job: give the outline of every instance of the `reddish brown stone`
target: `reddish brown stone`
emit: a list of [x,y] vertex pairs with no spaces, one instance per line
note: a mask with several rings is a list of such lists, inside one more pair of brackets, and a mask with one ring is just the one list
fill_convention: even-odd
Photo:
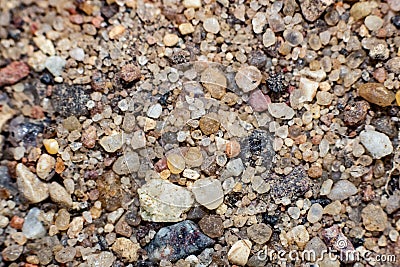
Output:
[[97,131],[95,127],[93,126],[89,126],[82,134],[82,140],[83,146],[85,146],[87,148],[92,148],[95,146],[97,137]]
[[29,75],[29,69],[28,65],[23,62],[20,62],[16,61],[1,69],[0,70],[0,87],[4,86],[5,85],[11,85],[16,83],[22,79]]
[[14,215],[11,220],[10,222],[10,226],[15,229],[20,230],[22,229],[24,223],[24,219],[18,216]]

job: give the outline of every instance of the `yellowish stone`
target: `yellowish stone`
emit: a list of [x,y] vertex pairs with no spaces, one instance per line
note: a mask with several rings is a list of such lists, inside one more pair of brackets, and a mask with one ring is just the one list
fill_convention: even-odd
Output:
[[395,95],[397,105],[400,106],[400,89],[398,92],[397,90],[396,97]]
[[194,32],[194,28],[192,24],[190,23],[184,23],[179,25],[179,30],[181,34],[185,35],[190,34]]
[[171,154],[166,157],[167,159],[167,165],[169,169],[172,174],[178,174],[182,172],[185,168],[185,160],[181,155],[177,154]]
[[166,34],[163,39],[163,41],[164,45],[170,47],[174,46],[178,43],[179,39],[179,37],[175,34]]
[[57,154],[59,149],[59,147],[58,142],[54,139],[45,139],[44,138],[43,143],[46,149],[49,154]]
[[115,25],[117,26],[113,27],[109,33],[109,38],[112,39],[118,39],[125,33],[126,29],[124,26],[120,25]]
[[171,173],[170,170],[166,169],[167,170],[162,170],[164,171],[160,172],[160,175],[161,179],[166,180],[170,177]]

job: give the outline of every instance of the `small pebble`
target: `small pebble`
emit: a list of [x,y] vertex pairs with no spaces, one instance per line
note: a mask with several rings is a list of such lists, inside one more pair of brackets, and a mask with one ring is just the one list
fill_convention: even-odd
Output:
[[320,204],[316,203],[310,207],[310,208],[307,215],[307,220],[311,223],[315,223],[322,219],[323,212],[323,208]]
[[363,223],[366,229],[370,231],[381,231],[385,230],[387,222],[387,215],[379,205],[369,204],[362,210],[361,215]]
[[235,243],[232,246],[228,252],[227,256],[229,261],[233,264],[239,265],[241,266],[245,266],[248,260],[252,246],[252,244],[250,240],[240,240]]
[[216,34],[220,31],[220,27],[218,19],[214,17],[210,17],[210,18],[205,19],[203,23],[203,26],[206,31],[211,33]]
[[212,238],[217,238],[222,236],[224,232],[223,221],[220,216],[216,215],[206,215],[200,220],[198,224],[201,230],[208,236]]
[[44,145],[46,150],[49,154],[57,154],[59,150],[59,146],[57,141],[54,139],[44,139],[43,142]]
[[193,193],[197,202],[202,205],[206,207],[207,209],[212,210],[218,208],[223,202],[224,196],[221,184],[219,180],[212,178],[202,178],[197,180],[193,183],[192,190]]
[[252,66],[247,66],[249,67],[243,67],[239,69],[235,77],[235,80],[238,86],[246,93],[256,89],[261,82],[262,77],[261,73],[256,67]]
[[362,131],[360,134],[360,138],[361,142],[365,148],[369,151],[374,159],[379,159],[386,156],[391,154],[393,151],[393,146],[388,136],[383,133],[371,130],[367,130],[369,131]]
[[273,231],[272,231],[271,227],[263,223],[258,223],[260,224],[255,224],[247,228],[247,234],[249,238],[253,241],[258,244],[263,244],[267,242],[271,238],[272,234]]
[[348,198],[353,195],[357,194],[358,190],[357,188],[354,184],[347,180],[339,180],[339,181],[335,183],[329,194],[327,195],[329,199],[342,201]]
[[381,84],[377,83],[365,83],[367,84],[362,84],[359,88],[359,95],[366,100],[371,103],[384,107],[391,105],[391,104],[395,99],[395,94],[387,89]]
[[163,39],[163,41],[164,45],[170,47],[174,46],[178,43],[179,39],[179,37],[175,34],[166,34]]
[[104,149],[106,151],[110,153],[113,153],[122,148],[123,144],[123,134],[121,133],[115,133],[109,136],[105,136],[100,139],[99,143]]

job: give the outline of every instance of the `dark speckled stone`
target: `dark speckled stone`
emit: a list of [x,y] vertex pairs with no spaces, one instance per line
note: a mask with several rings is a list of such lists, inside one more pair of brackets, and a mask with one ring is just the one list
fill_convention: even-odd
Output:
[[148,253],[149,259],[153,261],[167,260],[172,261],[176,261],[189,255],[200,252],[205,248],[214,244],[213,240],[202,233],[194,222],[188,220],[166,227],[160,229],[147,247],[145,248]]

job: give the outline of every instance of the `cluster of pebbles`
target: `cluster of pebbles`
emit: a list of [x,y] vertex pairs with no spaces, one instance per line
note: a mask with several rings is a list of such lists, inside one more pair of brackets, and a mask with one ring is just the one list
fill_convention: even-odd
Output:
[[[400,89],[400,0],[359,1],[309,0],[248,1],[172,0],[157,1],[125,0],[88,1],[26,0],[0,1],[0,266],[78,266],[82,267],[141,266],[309,266],[396,266],[400,266],[400,146],[399,141]],[[317,257],[300,257],[301,253],[313,251]],[[285,252],[273,257],[263,255],[268,251]],[[323,251],[332,251],[336,258]]]

